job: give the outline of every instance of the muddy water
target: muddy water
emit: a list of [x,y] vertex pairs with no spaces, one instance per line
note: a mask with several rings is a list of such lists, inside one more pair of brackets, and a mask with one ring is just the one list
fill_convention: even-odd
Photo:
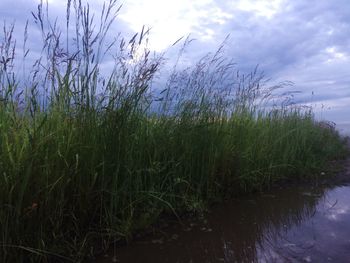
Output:
[[294,187],[286,189],[279,189],[266,193],[257,194],[238,199],[232,200],[212,209],[210,213],[203,219],[195,222],[188,221],[181,224],[174,224],[161,232],[136,240],[126,247],[118,247],[113,249],[103,258],[98,262],[149,262],[160,263],[191,262],[195,263],[210,262],[335,262],[350,262],[350,186],[343,185],[331,188],[321,187]]

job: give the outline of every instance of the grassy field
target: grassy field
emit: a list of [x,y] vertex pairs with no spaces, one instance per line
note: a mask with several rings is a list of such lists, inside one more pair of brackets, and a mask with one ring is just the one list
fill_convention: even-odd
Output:
[[[17,71],[15,54],[23,54],[23,62],[31,56],[31,51],[25,47],[30,31],[25,28],[23,51],[16,50],[12,26],[4,27],[0,45],[0,97],[0,262],[19,262],[25,259],[33,262],[80,261],[101,251],[113,242],[130,238],[132,234],[152,224],[162,215],[201,211],[212,201],[229,196],[262,189],[281,179],[313,179],[327,168],[327,162],[345,155],[343,141],[332,128],[315,120],[311,109],[291,104],[283,97],[275,95],[284,85],[270,87],[258,70],[244,76],[220,48],[216,53],[209,54],[189,68],[181,69],[181,63],[175,63],[167,80],[162,86],[155,82],[166,66],[163,56],[151,53],[145,46],[148,32],[144,29],[128,41],[120,37],[112,41],[108,34],[118,12],[117,1],[111,1],[105,5],[96,27],[88,10],[75,1],[68,1],[66,21],[59,27],[59,23],[51,23],[42,4],[33,16],[42,37],[42,51],[25,75]],[[113,61],[111,70],[103,70],[105,61]]]

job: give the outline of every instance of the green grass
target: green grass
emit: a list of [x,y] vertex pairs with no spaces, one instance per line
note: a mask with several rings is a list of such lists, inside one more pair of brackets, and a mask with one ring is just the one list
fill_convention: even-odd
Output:
[[[13,69],[15,61],[15,44],[12,38],[12,27],[5,27],[0,53],[4,61],[0,65],[1,102],[0,109],[0,261],[7,262],[26,260],[34,262],[61,261],[80,261],[107,248],[112,242],[129,239],[133,233],[152,224],[162,215],[200,211],[213,200],[262,189],[281,179],[309,179],[317,177],[327,166],[327,162],[345,155],[344,143],[337,133],[315,121],[311,109],[281,104],[270,109],[277,87],[269,88],[256,70],[248,75],[239,74],[232,62],[225,57],[222,49],[206,56],[191,68],[180,70],[176,64],[167,82],[162,88],[152,83],[164,65],[163,57],[151,54],[143,48],[147,32],[143,31],[130,41],[119,39],[112,43],[107,41],[108,31],[119,9],[115,0],[104,6],[101,27],[92,28],[92,18],[85,9],[75,1],[68,1],[68,12],[75,14],[75,23],[67,12],[67,32],[72,32],[71,27],[75,26],[76,41],[60,39],[60,28],[47,20],[41,4],[35,19],[43,35],[42,55],[35,63],[25,82]],[[101,66],[109,55],[114,55],[114,69],[107,74],[101,74]],[[24,44],[24,59],[29,54]]]

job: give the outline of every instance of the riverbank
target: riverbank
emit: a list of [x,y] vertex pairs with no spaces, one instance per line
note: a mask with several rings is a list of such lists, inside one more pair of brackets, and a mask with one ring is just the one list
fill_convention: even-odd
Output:
[[328,187],[326,186],[332,187],[346,185],[350,183],[350,137],[341,135],[344,140],[344,145],[345,151],[343,156],[344,157],[329,161],[327,167],[319,174],[314,176],[313,180],[303,180],[299,181],[291,180],[283,180],[278,182],[271,187],[276,188],[282,188],[290,186],[297,186],[314,187],[321,186]]
[[[175,222],[166,228],[154,232],[147,236],[136,238],[129,246],[116,246],[110,249],[105,255],[98,258],[97,263],[116,261],[121,263],[128,262],[165,262],[169,263],[182,262],[292,262],[347,262],[350,255],[348,249],[350,229],[349,221],[350,217],[349,205],[350,193],[350,170],[348,168],[340,172],[329,182],[322,180],[317,183],[285,185],[257,193],[234,198],[214,206],[200,219],[194,220],[186,219],[180,224]],[[345,162],[350,163],[350,158]]]
[[[14,72],[16,62],[24,61],[28,52],[24,52],[23,58],[17,58],[16,41],[12,41],[13,26],[3,28],[6,36],[0,46],[6,47],[0,66],[0,262],[82,262],[117,242],[126,242],[164,216],[201,213],[212,203],[234,196],[264,189],[283,179],[298,180],[304,179],[313,180],[326,169],[329,161],[343,157],[346,153],[343,139],[329,124],[315,120],[311,107],[293,104],[293,93],[288,90],[288,82],[270,86],[262,73],[256,67],[249,73],[242,73],[225,53],[222,45],[215,53],[209,53],[192,66],[184,68],[178,65],[180,58],[170,67],[166,65],[164,55],[151,53],[147,48],[148,31],[144,30],[127,41],[122,38],[107,44],[107,33],[118,12],[115,1],[109,1],[101,15],[101,26],[95,27],[88,6],[67,4],[67,12],[73,12],[61,23],[67,25],[66,39],[56,25],[61,24],[50,20],[46,7],[40,4],[34,18],[43,36],[42,49],[31,70]],[[67,29],[74,28],[75,35],[71,40]],[[110,72],[105,68],[105,61],[111,61]],[[189,43],[187,38],[179,56]],[[161,75],[164,82],[157,82]]]
[[[171,217],[163,217],[154,224],[133,236],[130,243],[119,242],[114,244],[109,250],[97,255],[93,262],[135,262],[202,262],[210,259],[210,262],[221,262],[225,256],[224,249],[232,249],[235,254],[231,260],[235,259],[241,262],[259,262],[264,260],[261,255],[257,257],[251,249],[255,248],[255,244],[248,245],[242,241],[248,233],[252,234],[249,229],[255,224],[267,224],[271,224],[274,228],[276,212],[265,211],[266,223],[258,222],[262,219],[248,219],[262,210],[275,210],[277,205],[280,211],[278,217],[287,217],[282,221],[290,227],[291,221],[294,225],[294,220],[286,219],[296,213],[302,215],[304,206],[305,199],[316,197],[314,203],[329,190],[350,186],[350,142],[348,137],[345,143],[348,150],[347,157],[330,161],[323,171],[312,178],[296,180],[284,180],[275,182],[267,188],[251,193],[247,193],[233,196],[210,205],[202,213],[182,215],[181,218]],[[235,244],[230,248],[221,245],[223,240],[229,238],[230,242],[235,239]],[[259,200],[259,205],[250,212],[253,200]],[[345,201],[339,205],[345,206],[349,197],[341,196]],[[222,234],[231,231],[236,229],[232,236]],[[299,254],[300,261],[307,257]],[[198,239],[203,243],[198,247]],[[294,208],[299,202],[300,208]],[[285,202],[290,199],[295,203]],[[339,255],[341,259],[345,260],[344,256]],[[243,221],[239,218],[247,216]],[[269,235],[261,233],[258,235]],[[250,237],[256,239],[260,237]]]
[[122,128],[118,128],[118,119],[113,119],[117,112],[95,113],[88,112],[80,118],[67,119],[55,111],[38,114],[36,118],[42,123],[33,138],[26,131],[33,128],[32,123],[23,118],[13,126],[7,111],[2,111],[3,119],[8,119],[0,134],[3,142],[1,154],[2,166],[5,176],[0,184],[2,205],[0,216],[3,241],[2,248],[4,262],[25,258],[35,261],[80,261],[95,255],[115,242],[130,241],[134,235],[146,229],[161,217],[204,212],[210,203],[235,196],[261,190],[284,178],[294,181],[304,179],[312,180],[326,170],[328,161],[343,156],[342,140],[334,130],[321,127],[311,116],[293,111],[281,112],[277,114],[256,116],[241,113],[219,121],[212,121],[206,118],[200,119],[145,118],[139,115],[129,117]]

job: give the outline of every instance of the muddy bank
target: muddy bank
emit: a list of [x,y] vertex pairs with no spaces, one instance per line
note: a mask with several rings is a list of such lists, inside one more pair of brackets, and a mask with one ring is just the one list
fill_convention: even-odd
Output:
[[214,208],[206,217],[196,221],[187,221],[182,224],[174,224],[163,232],[159,231],[152,235],[137,239],[128,246],[115,247],[109,251],[105,258],[100,258],[98,262],[218,262],[347,262],[350,257],[350,186],[338,186],[334,188],[314,187],[316,188],[294,187],[257,194],[238,199],[232,200]]
[[333,177],[323,173],[316,182],[290,183],[286,182],[276,185],[269,190],[232,199],[221,204],[214,205],[207,214],[198,219],[187,219],[180,222],[176,220],[168,220],[168,227],[154,228],[147,234],[137,237],[127,246],[118,244],[113,247],[105,254],[97,258],[97,262],[167,262],[171,263],[180,262],[347,262],[350,258],[350,158],[335,162],[327,173],[338,173]]

